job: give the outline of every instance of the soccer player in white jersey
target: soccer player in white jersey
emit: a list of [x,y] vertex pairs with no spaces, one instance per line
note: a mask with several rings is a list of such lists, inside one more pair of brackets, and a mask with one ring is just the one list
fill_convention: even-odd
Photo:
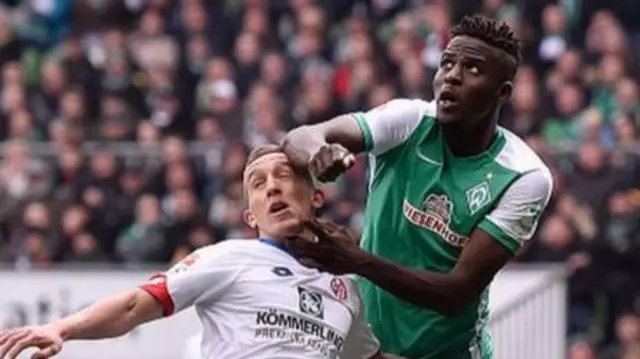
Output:
[[136,289],[104,299],[77,313],[48,325],[21,328],[0,332],[0,359],[15,359],[24,348],[34,346],[40,349],[33,358],[41,359],[52,357],[62,349],[63,342],[75,339],[100,339],[120,336],[146,322],[164,317],[194,305],[203,327],[202,354],[203,359],[319,359],[323,358],[372,359],[392,358],[379,352],[379,344],[364,320],[358,288],[348,277],[332,275],[302,266],[285,247],[285,237],[300,233],[303,221],[314,221],[314,213],[323,203],[323,194],[314,188],[308,172],[295,170],[276,145],[259,147],[250,154],[244,174],[244,183],[248,206],[245,216],[246,224],[258,229],[260,240],[229,240],[199,249],[166,272],[156,275]]
[[509,101],[519,60],[519,42],[508,25],[480,16],[465,17],[453,30],[453,37],[444,51],[433,84],[435,101],[397,99],[364,113],[347,114],[319,124],[301,127],[290,132],[284,142],[284,150],[298,165],[307,164],[314,176],[329,181],[348,168],[354,154],[364,152],[369,154],[370,177],[361,250],[340,232],[322,234],[323,228],[317,228],[319,242],[292,242],[291,248],[303,258],[309,259],[328,272],[357,274],[365,279],[361,286],[366,316],[384,351],[416,359],[492,359],[492,346],[487,332],[488,312],[488,288],[495,274],[531,239],[552,192],[551,172],[527,144],[511,132],[496,125],[501,105]]

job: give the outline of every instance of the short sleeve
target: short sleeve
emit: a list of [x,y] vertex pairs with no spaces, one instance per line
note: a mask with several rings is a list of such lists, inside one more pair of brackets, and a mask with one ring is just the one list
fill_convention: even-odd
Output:
[[417,127],[425,115],[435,116],[435,102],[426,102],[421,100],[403,99],[395,99],[363,113],[353,113],[355,119],[363,134],[364,138],[365,151],[369,152],[374,155],[379,155],[392,149],[406,141]]
[[218,244],[202,248],[194,252],[165,272],[154,275],[149,281],[139,286],[151,295],[163,306],[165,315],[167,316],[191,306],[207,302],[213,302],[220,298],[224,292],[229,289],[237,277],[243,265],[240,258],[229,251],[228,245]]
[[536,169],[523,175],[511,184],[505,192],[495,208],[482,220],[478,227],[490,235],[514,254],[526,241],[533,237],[541,217],[549,202],[552,191],[552,178],[550,172],[545,169]]
[[357,302],[358,302],[357,314],[348,334],[345,341],[342,358],[347,359],[370,359],[380,351],[380,343],[371,330],[371,328],[364,316],[364,309],[362,305],[362,300],[356,286],[356,290],[358,294]]

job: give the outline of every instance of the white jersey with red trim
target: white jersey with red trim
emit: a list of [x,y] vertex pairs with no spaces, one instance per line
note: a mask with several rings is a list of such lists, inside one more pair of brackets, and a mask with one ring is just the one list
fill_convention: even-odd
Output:
[[202,351],[203,359],[288,359],[318,359],[333,358],[356,359],[372,358],[379,350],[379,344],[364,318],[359,290],[355,281],[345,276],[336,276],[304,267],[285,250],[270,242],[261,240],[227,240],[221,243],[201,248],[166,272],[153,277],[141,287],[159,301],[163,306],[167,316],[193,305],[203,326]]

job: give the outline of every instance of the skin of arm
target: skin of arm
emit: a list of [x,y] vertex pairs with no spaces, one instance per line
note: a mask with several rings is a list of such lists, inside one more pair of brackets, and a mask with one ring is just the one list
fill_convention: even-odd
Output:
[[301,126],[290,131],[286,136],[283,142],[283,147],[288,154],[295,158],[296,162],[307,163],[313,155],[323,146],[330,144],[338,144],[344,147],[350,152],[354,154],[358,154],[364,151],[364,140],[362,132],[351,114],[338,116],[328,121],[313,125],[309,125]]
[[356,273],[396,296],[418,306],[435,310],[446,315],[455,315],[459,313],[478,297],[481,293],[492,280],[496,273],[508,262],[512,255],[508,250],[494,240],[491,236],[480,229],[476,229],[472,234],[469,242],[463,249],[458,262],[450,273],[438,273],[404,268],[382,258],[363,252],[364,257],[357,266]]
[[444,273],[407,268],[365,251],[353,239],[349,231],[344,228],[335,229],[316,220],[305,221],[305,226],[319,238],[317,242],[295,239],[291,239],[288,246],[302,257],[312,260],[316,268],[330,273],[339,274],[352,273],[365,278],[395,296],[417,306],[427,308],[446,315],[457,315],[475,300],[490,283],[495,275],[512,257],[512,252],[479,227],[473,231],[468,242],[464,247],[455,266],[450,272]]
[[163,309],[160,303],[144,290],[138,289],[115,295],[104,299],[78,312],[49,325],[58,332],[64,340],[83,339],[100,339],[117,337],[125,334],[142,324],[163,317]]

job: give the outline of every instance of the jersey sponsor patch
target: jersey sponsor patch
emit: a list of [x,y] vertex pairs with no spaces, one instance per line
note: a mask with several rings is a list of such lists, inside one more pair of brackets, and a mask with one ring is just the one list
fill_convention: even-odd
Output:
[[432,232],[453,246],[460,247],[464,246],[468,238],[467,237],[453,231],[449,226],[451,215],[453,211],[453,204],[449,198],[444,194],[440,195],[434,194],[429,194],[421,206],[421,208],[417,208],[410,203],[405,199],[403,203],[403,213],[407,220],[413,224],[424,228]]
[[321,293],[307,289],[307,288],[299,286],[297,287],[299,298],[299,310],[303,313],[314,317],[320,319],[324,319],[324,308],[323,299]]
[[173,267],[168,271],[168,273],[173,274],[184,272],[196,262],[198,261],[199,257],[199,253],[195,252],[192,252],[192,253],[188,255],[180,261]]
[[466,190],[465,192],[470,214],[473,215],[490,203],[492,199],[489,184],[485,181]]
[[322,357],[332,359],[339,358],[344,347],[346,338],[330,326],[321,321],[303,316],[299,314],[280,309],[271,308],[267,310],[261,310],[256,313],[254,337],[259,340],[264,340],[280,344],[293,345],[303,347],[310,351],[320,353]]
[[521,211],[522,215],[518,222],[519,228],[515,229],[520,233],[516,233],[521,236],[526,237],[530,236],[535,229],[544,209],[544,207],[538,204],[532,204],[523,207]]
[[333,278],[330,283],[330,286],[333,293],[338,300],[346,300],[347,298],[347,288],[343,280],[339,278]]

